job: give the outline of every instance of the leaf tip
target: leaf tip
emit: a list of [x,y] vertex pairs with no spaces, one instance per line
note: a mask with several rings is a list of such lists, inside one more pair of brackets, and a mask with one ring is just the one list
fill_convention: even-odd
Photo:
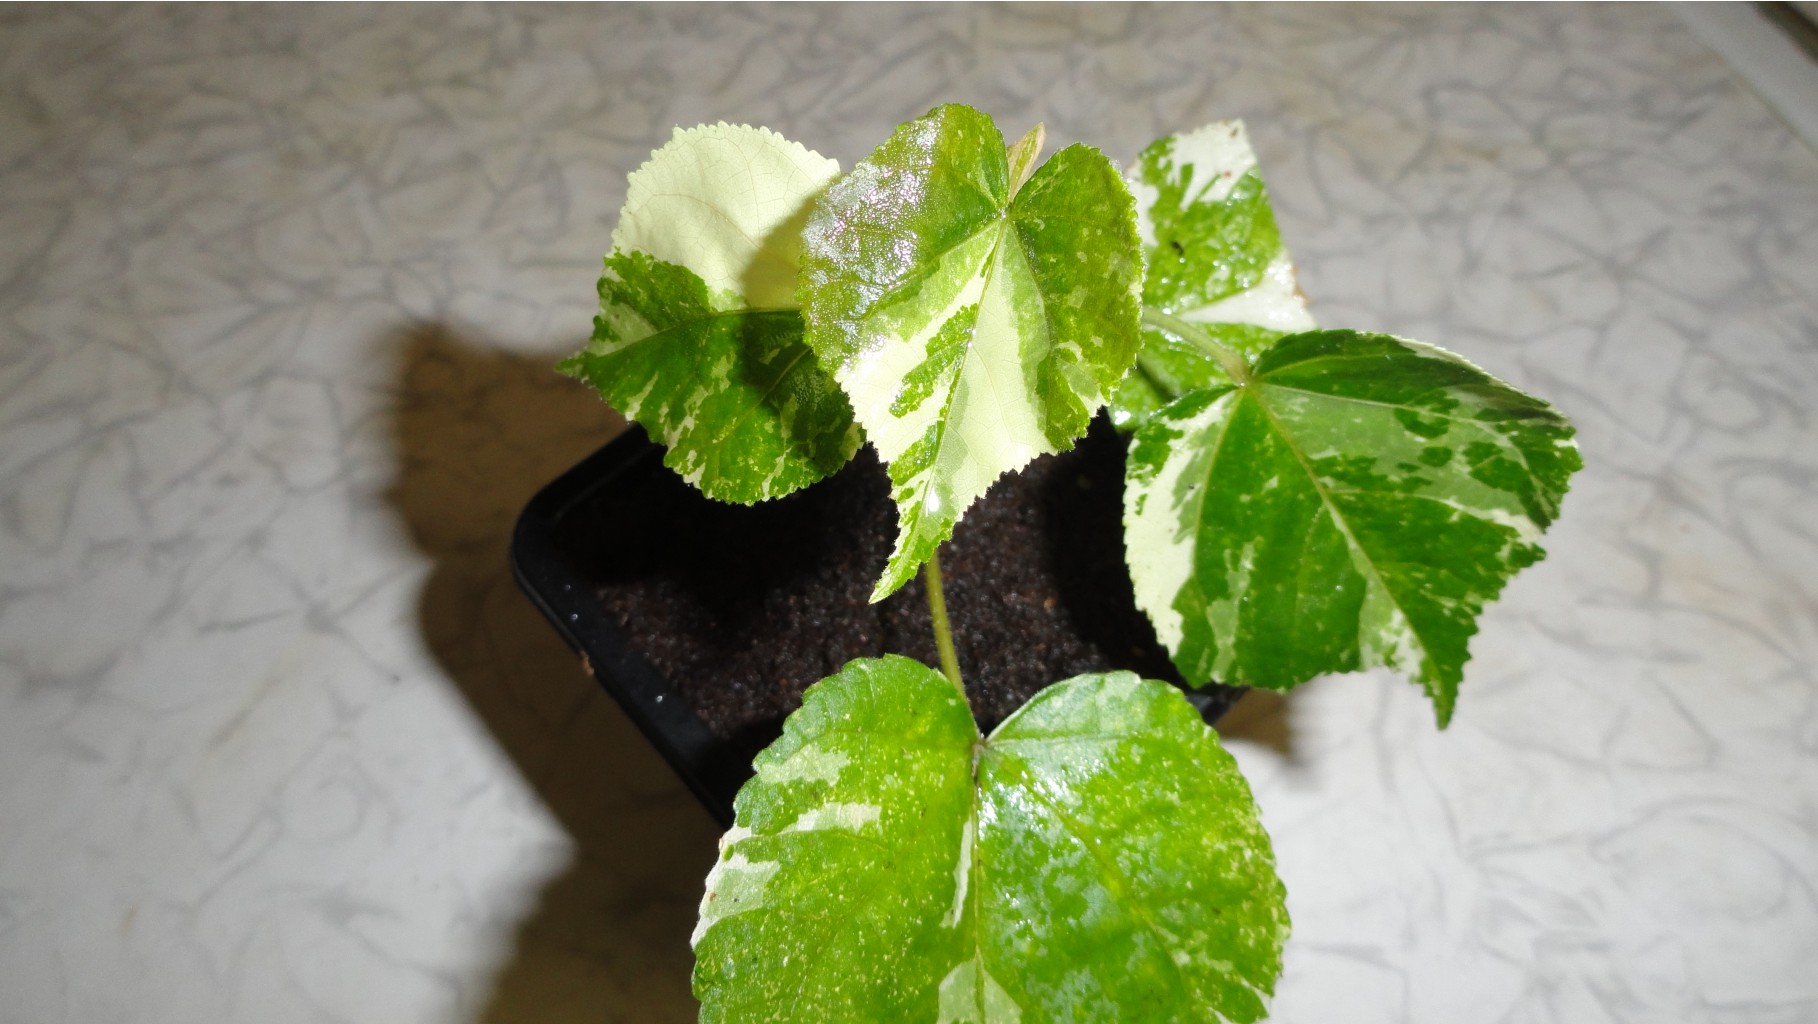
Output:
[[1034,172],[1045,141],[1045,125],[1038,121],[1020,140],[1009,147],[1007,151],[1009,170],[1010,193],[1013,197]]

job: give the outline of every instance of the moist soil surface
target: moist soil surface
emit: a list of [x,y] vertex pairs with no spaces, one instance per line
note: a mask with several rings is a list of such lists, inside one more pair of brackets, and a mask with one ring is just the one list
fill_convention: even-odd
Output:
[[[773,740],[805,689],[854,658],[899,653],[938,666],[925,592],[919,578],[878,605],[867,601],[892,549],[896,519],[887,476],[869,446],[835,476],[788,497],[745,508],[707,500],[652,456],[639,461],[564,518],[556,540],[579,564],[609,618],[620,626],[630,646],[662,673],[716,735],[749,757]],[[987,731],[1045,686],[1080,673],[1125,669],[1180,685],[1180,679],[1134,601],[1122,549],[1122,475],[1125,443],[1101,417],[1073,451],[1040,458],[1020,473],[1004,477],[968,511],[941,552],[945,594],[961,671],[975,716]]]

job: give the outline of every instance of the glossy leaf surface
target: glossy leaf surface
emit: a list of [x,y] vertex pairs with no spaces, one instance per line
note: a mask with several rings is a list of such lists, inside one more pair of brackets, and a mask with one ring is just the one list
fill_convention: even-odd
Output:
[[794,293],[800,250],[800,229],[812,202],[837,173],[837,164],[765,130],[721,124],[681,130],[628,180],[628,195],[599,286],[601,309],[590,346],[561,365],[562,370],[593,385],[605,399],[669,447],[665,462],[714,499],[747,503],[788,493],[836,471],[855,451],[860,438],[844,396],[805,345]]
[[[1225,121],[1156,141],[1141,154],[1131,184],[1147,266],[1143,295],[1145,306],[1197,326],[1215,341],[1250,358],[1285,334],[1312,330],[1315,325],[1299,292],[1292,263],[1282,243],[1255,156],[1241,122]],[[1119,388],[1110,407],[1114,424],[1128,430],[1164,405],[1193,388],[1230,382],[1212,354],[1183,334],[1146,321],[1142,354],[1136,368]]]
[[1321,673],[1388,665],[1416,679],[1430,694],[1442,725],[1450,718],[1477,616],[1516,571],[1541,559],[1538,536],[1556,517],[1571,474],[1581,467],[1570,424],[1557,411],[1442,350],[1382,335],[1323,330],[1286,337],[1256,359],[1247,384],[1193,390],[1151,418],[1135,435],[1128,462],[1125,498],[1127,553],[1137,598],[1187,679],[1286,689]]
[[888,465],[900,518],[896,546],[872,599],[882,599],[913,576],[966,510],[1000,476],[1041,454],[1069,448],[1136,356],[1141,265],[1130,195],[1108,160],[1083,145],[1064,148],[1016,187],[1036,148],[1029,139],[1017,145],[1014,170],[1003,138],[989,117],[964,106],[945,106],[900,127],[886,143],[832,187],[817,206],[805,233],[801,293],[809,343],[849,395],[857,419]]
[[695,986],[708,1024],[816,1021],[1041,1024],[1087,1020],[1253,1021],[1277,977],[1288,920],[1269,845],[1236,765],[1176,689],[1125,673],[1083,676],[1050,687],[982,740],[961,697],[939,673],[905,658],[856,661],[812,689],[737,800],[738,817],[709,879],[695,938]]

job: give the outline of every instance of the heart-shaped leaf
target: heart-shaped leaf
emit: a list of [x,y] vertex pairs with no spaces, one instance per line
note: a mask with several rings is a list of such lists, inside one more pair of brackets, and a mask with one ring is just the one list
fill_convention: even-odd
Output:
[[1237,766],[1176,688],[1121,673],[1077,677],[1044,691],[984,739],[955,688],[935,671],[902,657],[855,661],[811,689],[776,744],[760,755],[707,886],[695,939],[695,988],[706,1024],[821,1021],[903,1021],[1038,1024],[1081,1021],[1255,1021],[1278,974],[1288,918],[1269,843]]
[[802,321],[794,299],[802,224],[813,201],[837,174],[837,164],[764,129],[721,124],[681,130],[632,176],[599,289],[601,308],[590,345],[559,368],[597,388],[605,399],[669,447],[664,462],[713,498],[742,503],[780,496],[820,479],[846,464],[860,440],[845,396],[802,341]]

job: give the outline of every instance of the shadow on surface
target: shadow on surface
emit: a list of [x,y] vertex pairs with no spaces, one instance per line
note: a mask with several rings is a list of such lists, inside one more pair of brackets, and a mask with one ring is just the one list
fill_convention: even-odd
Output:
[[1285,694],[1267,690],[1253,688],[1246,691],[1215,724],[1222,741],[1253,744],[1270,750],[1291,766],[1300,764],[1303,760],[1297,749],[1292,724],[1292,690]]
[[697,1015],[687,979],[692,963],[688,942],[702,881],[713,857],[718,830],[517,588],[506,560],[510,533],[519,510],[538,489],[623,428],[593,395],[551,371],[558,355],[499,352],[434,325],[402,330],[383,343],[397,382],[390,428],[400,470],[386,496],[434,567],[419,601],[419,623],[425,645],[572,842],[564,868],[547,878],[521,915],[511,950],[468,1018],[478,1024],[565,1024],[572,1021],[693,1021]]

